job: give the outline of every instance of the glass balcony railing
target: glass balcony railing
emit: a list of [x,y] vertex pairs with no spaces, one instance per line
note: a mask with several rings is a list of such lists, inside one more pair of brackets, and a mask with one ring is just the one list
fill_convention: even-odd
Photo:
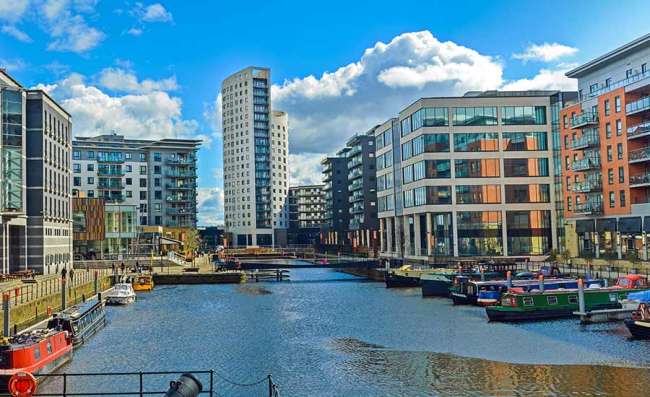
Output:
[[636,101],[626,104],[626,112],[627,114],[631,114],[650,109],[650,97],[646,97]]
[[121,153],[103,153],[99,152],[97,156],[97,161],[99,162],[114,163],[120,163],[125,161],[125,156]]
[[196,173],[194,172],[180,171],[173,171],[169,170],[164,174],[168,177],[173,178],[196,178]]
[[596,129],[596,133],[592,132],[579,138],[578,138],[571,143],[570,148],[574,150],[582,149],[590,147],[594,147],[599,145],[599,137]]
[[587,181],[580,183],[575,183],[572,187],[573,192],[580,193],[587,193],[596,191],[600,191],[602,188],[602,184],[600,180],[594,180],[592,181]]
[[352,147],[351,147],[347,154],[347,158],[351,158],[358,154],[362,152],[362,146],[360,145],[356,145]]
[[650,185],[650,173],[644,173],[646,174],[636,175],[631,175],[629,179],[630,187],[637,187],[646,186]]
[[186,183],[182,184],[166,184],[165,187],[169,190],[190,190],[195,188],[197,184],[191,183]]
[[351,180],[362,177],[363,173],[361,168],[355,168],[355,169],[348,173],[348,180]]
[[356,156],[350,161],[349,161],[347,165],[349,169],[352,168],[353,168],[362,164],[362,156]]
[[646,134],[650,133],[650,121],[645,121],[641,123],[632,127],[628,127],[627,130],[627,138],[629,139],[633,139]]
[[629,152],[628,155],[628,161],[631,163],[641,162],[650,160],[650,147],[645,147],[643,148],[634,150]]
[[124,187],[126,186],[121,183],[99,183],[98,185],[98,189],[101,190],[120,190],[126,188]]
[[194,165],[196,159],[192,158],[171,157],[171,158],[166,159],[168,164],[177,165]]
[[598,201],[587,201],[587,202],[576,205],[574,213],[587,214],[598,214],[602,213],[603,207],[602,202]]
[[591,98],[596,97],[611,91],[631,84],[650,77],[650,71],[647,71],[643,73],[638,73],[630,77],[618,81],[610,84],[587,94]]
[[185,215],[183,214],[192,215],[196,212],[194,208],[172,208],[168,207],[167,209],[166,207],[166,213],[173,214],[178,214]]
[[349,202],[352,203],[363,200],[364,198],[363,192],[361,191],[356,191],[351,195],[349,197]]
[[354,191],[362,188],[363,187],[363,183],[362,179],[355,179],[350,185],[349,183],[348,190],[350,191]]
[[597,113],[589,112],[582,112],[582,113],[573,117],[571,121],[571,128],[578,128],[589,125],[598,125],[598,117]]
[[122,169],[114,169],[99,167],[97,171],[98,175],[101,176],[124,176],[126,172]]
[[167,196],[166,199],[167,202],[186,202],[193,201],[194,199],[194,197],[190,196],[178,196],[170,195],[172,196]]
[[592,158],[584,158],[580,160],[573,161],[572,167],[573,171],[583,171],[591,169],[596,169],[600,167],[600,158],[596,157]]

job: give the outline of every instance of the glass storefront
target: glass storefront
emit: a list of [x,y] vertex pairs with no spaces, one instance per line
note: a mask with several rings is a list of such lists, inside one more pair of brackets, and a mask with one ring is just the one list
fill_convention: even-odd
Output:
[[431,220],[432,240],[433,254],[436,256],[452,256],[454,249],[453,245],[454,241],[453,234],[453,218],[451,213],[431,213]]
[[466,211],[457,213],[458,237],[458,252],[460,256],[493,256],[502,255],[503,251],[502,246],[502,219],[500,211]]
[[551,215],[549,210],[535,210],[531,211],[506,211],[506,225],[508,244],[508,255],[541,255],[550,253],[552,242]]

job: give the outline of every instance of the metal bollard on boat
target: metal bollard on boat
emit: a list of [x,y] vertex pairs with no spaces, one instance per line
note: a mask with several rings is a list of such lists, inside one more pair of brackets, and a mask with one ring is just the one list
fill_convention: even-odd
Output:
[[165,393],[165,397],[195,397],[199,395],[202,390],[202,386],[201,382],[192,375],[187,373],[181,375],[177,381],[170,382],[170,387],[166,394]]

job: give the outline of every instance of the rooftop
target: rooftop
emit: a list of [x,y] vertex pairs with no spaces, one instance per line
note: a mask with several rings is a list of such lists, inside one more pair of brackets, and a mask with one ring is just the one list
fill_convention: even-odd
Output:
[[623,45],[578,67],[566,73],[566,77],[577,78],[582,77],[591,72],[627,56],[631,53],[650,46],[650,33],[649,33]]

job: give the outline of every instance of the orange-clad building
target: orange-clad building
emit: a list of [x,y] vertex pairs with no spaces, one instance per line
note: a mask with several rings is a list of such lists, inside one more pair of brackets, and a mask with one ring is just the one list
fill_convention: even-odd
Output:
[[635,258],[648,259],[647,234],[650,230],[650,71],[650,33],[568,72],[566,76],[578,79],[579,102],[563,108],[560,113],[562,175],[564,199],[564,214],[566,221],[567,247],[571,254],[584,257],[630,259]]

